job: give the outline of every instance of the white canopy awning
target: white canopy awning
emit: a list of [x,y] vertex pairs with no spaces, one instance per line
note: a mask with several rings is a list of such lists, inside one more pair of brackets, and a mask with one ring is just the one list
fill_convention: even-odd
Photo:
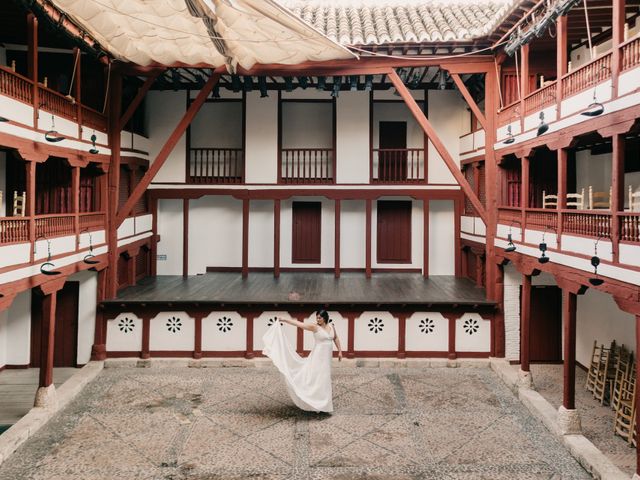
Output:
[[257,63],[294,65],[308,61],[323,61],[355,57],[351,52],[315,29],[272,0],[50,0],[54,5],[64,12],[79,26],[88,32],[116,59],[141,65],[188,65],[214,67],[225,65],[232,72],[238,65],[249,70]]

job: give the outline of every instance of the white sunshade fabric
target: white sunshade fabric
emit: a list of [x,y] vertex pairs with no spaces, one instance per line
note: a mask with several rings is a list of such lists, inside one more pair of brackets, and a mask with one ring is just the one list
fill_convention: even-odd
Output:
[[143,66],[154,65],[191,65],[217,67],[224,65],[233,72],[238,64],[249,71],[256,63],[293,65],[309,61],[322,61],[355,57],[352,53],[310,26],[273,0],[51,0],[53,4],[89,33],[117,59]]

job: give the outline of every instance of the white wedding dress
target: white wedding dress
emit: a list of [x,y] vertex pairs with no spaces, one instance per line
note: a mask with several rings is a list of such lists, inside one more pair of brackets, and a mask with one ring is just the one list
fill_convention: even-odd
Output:
[[305,411],[322,412],[333,412],[331,376],[331,362],[335,332],[331,325],[331,333],[320,327],[313,333],[315,344],[308,357],[304,358],[299,355],[286,339],[283,332],[281,323],[276,320],[263,337],[264,346],[263,354],[270,358],[278,369],[284,376],[289,394],[296,406]]

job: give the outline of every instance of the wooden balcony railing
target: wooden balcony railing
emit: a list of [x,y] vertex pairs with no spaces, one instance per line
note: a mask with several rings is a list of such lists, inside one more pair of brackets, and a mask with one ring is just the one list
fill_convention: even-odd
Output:
[[629,40],[621,45],[622,71],[625,71],[640,65],[640,36],[636,36],[636,37]]
[[585,211],[564,210],[562,217],[562,231],[566,234],[575,234],[593,237],[611,237],[611,215],[599,212]]
[[525,115],[529,115],[533,113],[538,112],[552,105],[556,104],[557,82],[554,82],[546,86],[535,91],[524,98],[524,107]]
[[333,183],[334,179],[335,165],[335,155],[333,149],[282,149],[280,179],[281,183],[294,184],[303,184],[307,183],[318,184],[322,184]]
[[28,104],[33,104],[33,91],[32,82],[28,79],[20,75],[5,67],[0,67],[0,94],[2,94]]
[[[81,109],[82,123],[87,127],[105,132],[107,131],[107,123],[106,116],[101,113],[86,106],[75,103],[75,101],[68,97],[38,83],[39,104],[38,107],[44,111],[77,122],[79,112]],[[4,66],[0,66],[0,94],[4,95],[28,104],[33,106],[33,81]]]
[[77,108],[74,102],[69,98],[42,85],[39,85],[40,105],[41,109],[50,113],[75,121],[77,120]]
[[99,131],[106,132],[107,130],[107,121],[106,116],[99,112],[86,106],[82,106],[82,123],[86,126]]
[[525,219],[526,227],[538,230],[544,230],[548,228],[557,230],[557,212],[541,209],[527,209]]
[[87,230],[96,230],[101,229],[105,227],[105,213],[101,212],[95,213],[79,213],[79,226],[80,232]]
[[501,223],[510,225],[513,222],[521,222],[522,215],[521,214],[521,209],[518,207],[498,207],[498,219]]
[[244,153],[242,149],[210,148],[191,148],[190,150],[188,183],[201,184],[239,184],[244,182]]
[[505,107],[498,112],[498,126],[502,126],[507,125],[519,118],[519,112],[520,102],[519,100]]
[[424,148],[412,148],[410,149],[373,149],[371,159],[371,163],[370,167],[372,183],[397,183],[399,184],[424,182],[425,178],[424,157]]
[[566,74],[561,78],[562,92],[563,98],[566,98],[598,85],[611,77],[611,63],[612,53],[610,52],[597,58],[575,70]]
[[48,238],[67,235],[71,235],[75,233],[75,214],[53,214],[51,215],[40,215],[35,218],[35,234],[36,238],[43,236]]
[[0,218],[0,244],[5,244],[25,242],[29,242],[29,219],[25,219],[24,217],[8,217],[6,218]]
[[634,213],[626,212],[619,215],[620,236],[620,240],[629,242],[640,243],[640,212]]

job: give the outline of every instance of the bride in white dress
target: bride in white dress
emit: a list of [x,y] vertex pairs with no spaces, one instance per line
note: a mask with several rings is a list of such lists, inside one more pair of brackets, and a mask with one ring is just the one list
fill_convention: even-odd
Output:
[[[306,411],[321,412],[333,412],[331,376],[331,362],[334,342],[338,350],[338,360],[342,360],[342,353],[340,343],[333,326],[329,322],[329,314],[324,310],[318,310],[316,314],[316,320],[315,324],[280,318],[268,330],[263,337],[264,346],[263,354],[269,357],[284,376],[289,394],[296,406]],[[304,358],[299,356],[293,347],[287,340],[282,330],[282,323],[286,323],[305,330],[313,332],[315,344],[308,357]]]

